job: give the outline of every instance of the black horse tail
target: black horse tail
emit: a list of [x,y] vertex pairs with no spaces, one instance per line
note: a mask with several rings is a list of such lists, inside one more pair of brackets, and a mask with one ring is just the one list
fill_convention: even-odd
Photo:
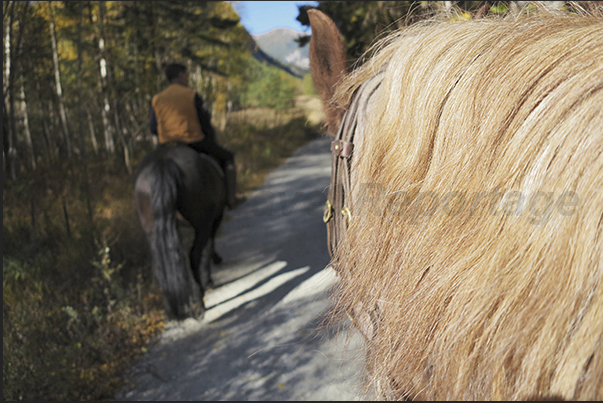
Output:
[[153,231],[150,241],[156,279],[162,288],[166,301],[167,311],[177,319],[182,319],[194,315],[193,308],[194,294],[188,269],[179,234],[177,228],[176,216],[179,190],[183,180],[183,172],[172,159],[160,159],[153,164],[149,176],[151,192],[151,206],[153,217]]

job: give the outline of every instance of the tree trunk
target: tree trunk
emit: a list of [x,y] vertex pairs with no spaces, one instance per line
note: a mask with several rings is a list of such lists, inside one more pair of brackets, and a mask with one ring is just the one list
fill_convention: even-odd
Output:
[[38,99],[42,116],[42,122],[45,142],[46,144],[48,161],[52,162],[56,156],[56,153],[59,142],[55,138],[52,133],[51,111],[49,107],[47,102],[42,98],[42,93],[40,81],[38,76],[36,74],[35,79],[36,91],[38,95]]
[[96,134],[93,121],[92,116],[89,109],[87,107],[86,112],[88,122],[91,141],[95,154],[98,154],[99,149],[98,147],[98,143],[96,138]]
[[83,172],[83,190],[85,198],[88,215],[89,224],[91,228],[91,236],[92,234],[91,244],[94,244],[94,229],[93,212],[89,182],[88,163],[83,126],[83,108],[82,104],[83,100],[82,79],[82,34],[81,26],[83,11],[83,3],[80,2],[79,7],[79,15],[77,25],[77,47],[78,59],[77,69],[78,73],[77,82],[78,91],[77,95],[78,105],[78,124],[80,141],[81,157]]
[[104,130],[105,144],[105,149],[111,154],[113,154],[115,149],[113,138],[113,128],[110,122],[108,115],[110,111],[110,106],[107,94],[104,94],[103,99],[103,107],[101,111],[103,126]]
[[48,3],[50,18],[50,31],[53,57],[55,81],[57,97],[59,104],[59,113],[65,144],[68,159],[71,159],[72,155],[72,151],[71,142],[67,119],[61,82],[59,58],[58,57],[58,50],[55,29],[54,18],[54,14],[51,0]]
[[3,24],[4,31],[4,56],[5,64],[3,82],[3,111],[7,120],[6,126],[2,128],[7,130],[4,137],[7,143],[4,147],[5,149],[5,161],[7,170],[12,180],[16,182],[16,164],[17,154],[15,144],[15,132],[16,128],[14,112],[14,94],[12,82],[14,75],[14,69],[11,62],[13,57],[11,44],[14,18],[14,1],[9,6],[9,14],[7,24]]
[[147,23],[151,30],[151,38],[150,42],[151,52],[155,58],[156,76],[156,87],[155,92],[159,92],[161,88],[161,84],[162,80],[161,75],[162,71],[161,60],[159,49],[157,42],[157,37],[155,27],[154,6],[154,2],[145,2],[147,5]]
[[119,113],[118,114],[117,100],[115,100],[114,108],[114,112],[115,126],[116,130],[119,134],[119,139],[121,143],[123,148],[124,158],[124,162],[127,169],[130,174],[132,173],[132,169],[130,159],[130,154],[128,145],[125,136],[126,132],[122,125]]
[[107,80],[108,71],[107,62],[105,55],[105,39],[104,24],[106,23],[105,10],[105,2],[100,0],[99,5],[100,33],[98,42],[99,50],[99,66],[100,84],[103,100],[103,106],[101,111],[105,140],[105,148],[109,154],[113,154],[115,151],[114,136],[114,129],[110,121],[109,115],[111,111],[111,106],[109,100]]
[[29,117],[27,104],[25,95],[24,84],[24,78],[22,75],[20,85],[21,107],[21,111],[23,119],[23,123],[24,131],[26,142],[29,148],[30,158],[30,162],[32,169],[36,169],[36,160],[35,151],[33,145],[29,123]]
[[67,236],[70,238],[71,238],[71,228],[70,223],[69,216],[65,199],[63,197],[62,200],[62,205],[64,218]]
[[[28,15],[29,2],[13,2],[7,2],[6,8],[3,8],[7,15],[6,21],[3,19],[5,54],[5,65],[3,87],[3,112],[6,112],[8,122],[6,126],[7,140],[7,144],[5,148],[6,159],[10,176],[13,181],[17,181],[17,159],[16,136],[15,97],[15,79],[19,70],[18,63],[20,55],[21,43]],[[12,42],[14,26],[18,28],[18,33],[14,46]],[[19,16],[15,19],[15,11],[17,6],[21,7]]]
[[[120,110],[117,97],[115,96],[116,92],[113,83],[111,65],[109,56],[105,53],[106,34],[105,30],[106,22],[106,7],[104,1],[100,1],[100,5],[99,9],[100,13],[101,31],[100,29],[101,35],[99,43],[102,43],[101,54],[101,59],[104,63],[104,69],[101,69],[101,79],[103,87],[103,91],[105,96],[105,109],[107,109],[107,104],[112,110],[115,131],[123,148],[125,166],[130,174],[132,171],[130,160],[130,154],[127,142],[125,137],[126,133],[121,121]],[[108,104],[108,97],[113,98],[113,105]]]

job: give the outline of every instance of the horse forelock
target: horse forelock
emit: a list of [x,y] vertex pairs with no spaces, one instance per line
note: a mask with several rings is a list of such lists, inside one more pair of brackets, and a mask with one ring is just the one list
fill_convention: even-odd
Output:
[[522,399],[551,396],[569,399],[603,399],[603,126],[603,22],[599,17],[557,15],[417,26],[382,41],[373,57],[343,80],[334,98],[346,107],[355,91],[378,72],[378,85],[357,95],[361,98],[352,167],[353,196],[351,224],[333,260],[341,275],[339,306],[343,312],[379,307],[379,326],[369,341],[367,360],[375,378],[395,396],[442,399]]

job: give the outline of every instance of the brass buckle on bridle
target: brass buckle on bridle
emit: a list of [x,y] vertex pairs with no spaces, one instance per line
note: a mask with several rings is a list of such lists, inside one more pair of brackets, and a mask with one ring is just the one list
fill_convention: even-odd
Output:
[[326,202],[326,209],[323,216],[323,221],[325,224],[329,222],[333,216],[333,208],[331,203],[328,199]]
[[347,207],[345,207],[345,208],[341,210],[341,214],[348,219],[348,225],[351,221],[352,217],[351,210]]

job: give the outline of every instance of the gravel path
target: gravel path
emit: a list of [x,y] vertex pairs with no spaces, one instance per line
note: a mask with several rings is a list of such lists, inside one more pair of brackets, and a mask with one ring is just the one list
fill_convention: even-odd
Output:
[[249,197],[246,203],[228,214],[216,243],[216,248],[225,261],[213,271],[217,287],[206,294],[207,311],[203,319],[168,323],[159,343],[140,359],[128,377],[135,387],[116,396],[116,400],[359,400],[366,398],[362,389],[361,339],[358,333],[324,323],[330,303],[328,291],[337,279],[331,267],[324,268],[330,262],[326,246],[326,230],[321,218],[330,175],[329,139],[319,139],[303,147],[267,177],[263,186]]

